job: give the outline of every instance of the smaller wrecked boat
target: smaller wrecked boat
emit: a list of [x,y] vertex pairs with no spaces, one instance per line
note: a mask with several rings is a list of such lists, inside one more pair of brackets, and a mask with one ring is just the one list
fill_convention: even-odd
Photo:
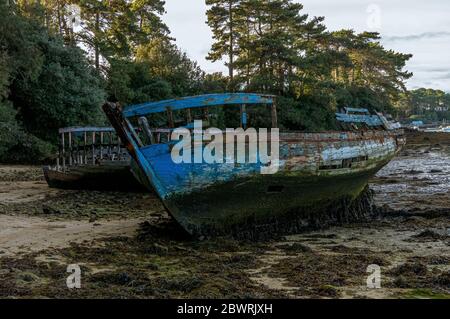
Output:
[[119,139],[116,134],[114,128],[100,127],[71,127],[59,129],[60,136],[59,151],[55,166],[45,166],[43,170],[45,178],[49,186],[53,188],[68,189],[107,190],[129,191],[132,190],[143,190],[143,186],[135,179],[130,168],[131,162],[131,158]]
[[[390,130],[381,114],[371,115],[367,110],[348,108],[336,115],[345,130],[332,132],[312,133],[279,130],[275,97],[267,95],[239,93],[235,94],[214,94],[147,103],[128,107],[123,110],[115,103],[106,103],[103,108],[113,126],[136,164],[134,170],[141,182],[153,188],[170,214],[188,233],[199,238],[212,235],[231,234],[244,237],[261,237],[259,233],[296,231],[313,224],[325,223],[327,218],[342,219],[343,211],[350,211],[355,207],[361,210],[370,209],[361,198],[370,178],[391,160],[405,143],[402,130]],[[220,107],[223,111],[238,117],[239,126],[230,137],[229,130],[223,131],[210,127],[212,116],[207,111]],[[167,127],[151,128],[148,120],[157,114],[166,115]],[[248,127],[258,122],[264,112],[268,117],[269,129],[259,126],[258,130]],[[224,145],[211,151],[212,136]],[[256,130],[258,140],[257,147],[252,142],[252,136]],[[209,154],[214,160],[202,160],[202,155]],[[249,106],[256,107],[256,115],[249,111]],[[244,148],[244,160],[237,154]],[[194,116],[200,117],[201,121],[194,121]]]

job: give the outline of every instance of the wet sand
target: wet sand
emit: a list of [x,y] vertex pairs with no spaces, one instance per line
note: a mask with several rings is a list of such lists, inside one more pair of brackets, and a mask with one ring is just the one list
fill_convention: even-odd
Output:
[[[227,238],[219,238],[200,242],[189,239],[167,215],[154,195],[53,190],[47,187],[41,176],[39,167],[0,166],[0,297],[103,298],[207,298],[258,298],[262,297],[291,298],[450,298],[450,148],[444,135],[435,141],[414,135],[409,146],[374,178],[371,184],[380,216],[374,220],[260,242],[239,241]],[[74,263],[80,265],[82,270],[82,289],[71,290],[66,287],[66,266]],[[367,267],[373,264],[381,267],[381,289],[367,289]]]

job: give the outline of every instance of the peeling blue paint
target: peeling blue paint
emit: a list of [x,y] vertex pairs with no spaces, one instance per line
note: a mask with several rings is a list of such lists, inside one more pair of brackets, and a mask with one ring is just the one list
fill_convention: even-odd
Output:
[[[224,163],[174,163],[171,154],[171,144],[167,143],[142,146],[127,117],[163,112],[168,108],[175,110],[233,104],[273,104],[273,97],[255,94],[216,94],[136,105],[121,113],[113,106],[105,105],[104,108],[121,138],[126,141],[128,150],[139,166],[141,175],[155,190],[168,210],[186,230],[192,233],[202,233],[201,228],[206,226],[214,228],[224,223],[245,222],[258,216],[264,218],[283,213],[282,205],[285,212],[311,203],[325,204],[326,200],[333,200],[337,196],[356,196],[366,185],[368,179],[392,159],[404,143],[397,132],[378,130],[355,132],[298,133],[294,132],[281,133],[279,137],[279,172],[270,176],[261,176],[261,168],[268,166],[261,163],[258,150],[256,150],[256,163],[227,163],[226,152],[224,152]],[[380,117],[371,115],[337,114],[337,118],[347,122],[365,123],[370,126],[383,126]],[[275,185],[288,190],[285,194],[268,194],[267,188]],[[243,111],[241,123],[246,124],[246,115]],[[192,142],[198,142],[195,133]],[[323,188],[327,189],[322,201]],[[339,186],[334,185],[335,180],[340,182]],[[201,143],[200,148],[204,150],[205,145]],[[194,146],[190,152],[196,152]]]
[[137,105],[133,105],[126,108],[123,113],[124,117],[141,116],[149,114],[165,112],[168,107],[173,111],[180,110],[203,107],[207,107],[223,105],[255,104],[274,104],[274,97],[270,95],[253,94],[245,93],[236,93],[232,94],[229,94],[213,94],[182,98],[155,102],[145,103]]
[[364,123],[371,127],[382,126],[383,126],[383,122],[382,121],[379,117],[378,115],[357,115],[340,113],[336,113],[337,120],[341,122],[350,123]]

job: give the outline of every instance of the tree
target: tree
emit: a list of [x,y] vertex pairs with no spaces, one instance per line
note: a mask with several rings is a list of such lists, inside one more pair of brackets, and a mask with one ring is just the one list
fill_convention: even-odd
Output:
[[193,61],[173,43],[166,38],[158,38],[149,42],[145,45],[138,47],[136,55],[136,61],[147,64],[149,74],[160,79],[167,81],[171,86],[173,95],[177,97],[180,96],[200,94],[205,74],[198,65],[197,62]]
[[405,81],[413,75],[403,69],[411,56],[384,49],[380,42],[379,33],[364,32],[357,35],[353,30],[343,30],[335,32],[327,32],[323,17],[310,17],[302,12],[303,6],[291,0],[247,0],[235,1],[231,4],[227,1],[206,1],[211,6],[208,12],[208,22],[213,32],[215,41],[209,56],[215,61],[230,53],[233,58],[228,60],[227,65],[233,72],[233,86],[241,90],[275,94],[284,97],[278,104],[282,114],[281,119],[283,125],[295,129],[323,129],[336,127],[333,123],[334,113],[337,109],[345,106],[366,107],[372,110],[385,111],[392,111],[395,104],[406,90]]
[[108,83],[107,90],[109,94],[108,100],[113,101],[117,101],[124,105],[137,104],[157,100],[167,99],[173,96],[172,88],[169,82],[152,75],[149,71],[149,64],[142,62],[133,62],[122,60],[112,60],[108,73]]
[[241,3],[241,16],[245,17],[241,25],[245,26],[243,30],[243,35],[239,37],[239,46],[242,50],[237,62],[240,74],[244,79],[247,89],[283,95],[290,90],[291,84],[297,80],[296,70],[302,67],[303,55],[306,49],[303,39],[307,34],[309,28],[315,27],[317,23],[315,19],[307,25],[308,15],[301,13],[303,6],[288,0],[259,1],[253,0],[246,0]]
[[81,31],[78,32],[77,37],[78,41],[88,47],[93,52],[96,69],[99,69],[101,56],[108,62],[112,59],[133,59],[136,52],[134,48],[147,43],[151,40],[157,38],[168,38],[169,33],[169,29],[162,21],[160,17],[164,12],[164,1],[160,0],[131,0],[133,1],[121,0],[110,1],[104,0],[74,0],[81,10]]
[[0,101],[4,99],[8,94],[8,90],[10,74],[11,71],[10,68],[11,61],[10,58],[6,52],[0,50]]
[[[368,100],[379,100],[379,105],[378,110],[388,109],[392,106],[392,102],[398,100],[400,93],[406,91],[405,80],[410,78],[413,74],[403,70],[407,62],[413,55],[397,53],[391,50],[385,50],[379,42],[380,37],[378,33],[364,32],[360,34],[356,34],[351,30],[344,30],[333,33],[337,50],[346,53],[350,59],[351,63],[344,66],[339,66],[335,70],[335,81],[341,83],[355,91],[366,92],[370,91],[376,94]],[[385,108],[381,107],[384,103]]]
[[110,99],[120,101],[123,105],[133,104],[175,97],[200,94],[205,92],[206,83],[205,74],[195,62],[189,59],[187,55],[179,50],[168,38],[156,38],[149,41],[148,44],[139,46],[136,51],[136,59],[132,61],[121,59],[116,59],[111,61],[110,67],[107,75],[108,79],[108,90],[110,93]]
[[89,66],[80,49],[72,47],[65,47],[58,39],[48,38],[47,41],[39,43],[44,59],[43,66],[36,80],[28,81],[17,80],[12,83],[10,99],[20,111],[19,116],[27,131],[45,140],[53,140],[58,128],[76,125],[101,124],[105,121],[100,107],[106,97],[99,77]]
[[9,101],[0,101],[0,162],[27,163],[35,163],[47,159],[54,150],[54,147],[50,144],[26,132],[20,124],[16,121],[15,117],[17,112]]
[[45,28],[35,20],[24,17],[11,8],[7,8],[0,19],[0,46],[3,50],[3,59],[7,58],[9,71],[7,92],[3,94],[7,104],[12,106],[17,112],[16,119],[26,132],[48,141],[54,141],[57,135],[58,128],[71,125],[97,124],[103,122],[103,115],[100,109],[100,105],[104,100],[105,95],[100,78],[90,67],[81,49],[71,46],[65,46],[63,42],[58,36],[50,35]]
[[418,118],[423,120],[436,122],[437,121],[450,120],[450,94],[441,90],[437,90],[424,88],[409,91],[407,95],[403,95],[401,99],[398,101],[397,106],[400,110],[404,118]]
[[215,41],[207,58],[208,59],[214,62],[221,60],[223,57],[227,56],[228,60],[226,63],[229,71],[228,73],[231,90],[234,86],[234,61],[237,49],[237,43],[239,34],[237,31],[239,7],[241,0],[206,0],[206,3],[209,7],[207,14],[207,23],[210,27],[213,33],[213,37]]
[[[60,36],[67,45],[79,45],[88,51],[98,71],[102,65],[106,68],[110,59],[125,58],[134,58],[135,48],[157,37],[168,37],[170,29],[161,21],[161,16],[164,12],[164,0],[47,0],[43,1],[27,0],[17,0],[18,10],[21,15],[34,20],[48,29],[49,33]],[[73,23],[77,22],[76,28]]]

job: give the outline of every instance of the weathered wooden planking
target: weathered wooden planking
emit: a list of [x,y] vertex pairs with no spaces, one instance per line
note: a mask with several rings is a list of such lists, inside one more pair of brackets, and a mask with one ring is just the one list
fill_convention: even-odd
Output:
[[[397,140],[395,136],[386,132],[379,132],[384,134],[369,135],[365,137],[359,134],[357,139],[351,138],[356,135],[340,134],[322,134],[318,133],[316,138],[311,134],[289,134],[280,136],[280,163],[278,174],[327,175],[338,176],[370,169],[387,158],[393,157],[397,150]],[[233,163],[228,164],[225,154],[222,163],[185,163],[177,164],[173,162],[170,152],[171,148],[169,144],[157,144],[138,149],[138,151],[144,165],[153,171],[154,179],[158,180],[158,191],[161,197],[165,198],[207,188],[211,186],[233,180],[237,176],[250,178],[255,175],[259,175],[263,165],[256,154],[256,163],[246,163],[237,165]],[[343,167],[343,160],[354,160],[355,164],[351,167]],[[205,145],[201,145],[199,152],[203,153]],[[341,169],[327,169],[334,166]],[[225,144],[225,149],[231,145]]]
[[66,133],[75,133],[94,132],[115,132],[114,128],[108,127],[66,127],[68,128],[63,128],[59,129],[59,133],[61,134]]
[[370,115],[370,113],[367,109],[363,108],[357,108],[345,107],[344,110],[346,114],[355,113],[363,114],[366,115]]
[[47,166],[43,168],[44,176],[49,186],[53,188],[67,189],[100,190],[131,191],[145,191],[145,189],[134,177],[130,169],[130,161],[105,161],[100,165],[87,165],[74,167],[69,170],[64,172],[53,169]]
[[152,102],[129,106],[124,110],[123,114],[125,117],[140,116],[156,113],[166,112],[168,108],[172,111],[196,108],[202,108],[214,106],[225,105],[254,104],[273,104],[274,100],[274,97],[270,95],[252,94],[242,93],[237,93],[235,94],[212,94],[168,100],[156,102]]
[[338,121],[346,123],[364,123],[367,125],[372,127],[383,126],[383,122],[382,121],[378,115],[358,115],[352,114],[336,113],[336,117]]
[[[127,117],[137,116],[171,110],[220,105],[261,103],[272,104],[272,126],[277,127],[276,109],[273,98],[259,95],[245,94],[224,94],[218,95],[194,97],[139,105],[129,108],[123,112],[116,105],[108,103],[102,107],[138,165],[136,175],[153,187],[172,216],[191,234],[197,236],[222,233],[238,224],[256,224],[273,221],[299,211],[307,211],[311,214],[322,211],[331,205],[355,199],[363,190],[372,176],[392,159],[404,143],[399,131],[337,132],[313,133],[280,133],[280,154],[279,171],[273,175],[261,175],[262,164],[256,154],[256,162],[239,164],[215,163],[174,163],[171,156],[171,144],[161,143],[144,146],[136,139],[136,134]],[[337,114],[344,121],[366,123],[370,126],[383,126],[378,116],[367,115]],[[205,146],[200,142],[201,153]]]

